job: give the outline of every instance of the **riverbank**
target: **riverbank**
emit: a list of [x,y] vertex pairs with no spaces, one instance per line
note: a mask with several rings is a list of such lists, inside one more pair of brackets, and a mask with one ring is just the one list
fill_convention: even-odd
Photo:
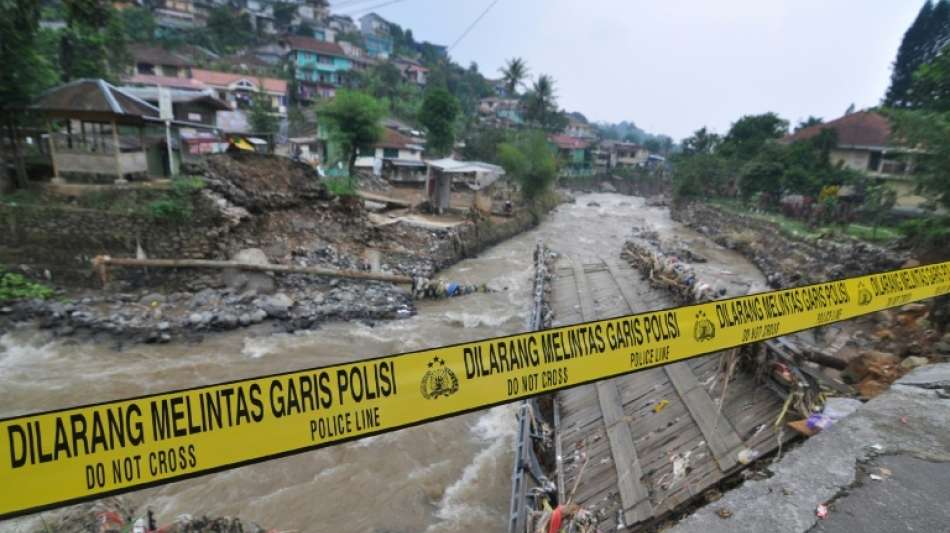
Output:
[[[532,206],[517,209],[510,217],[485,216],[474,212],[441,225],[439,217],[374,217],[357,204],[327,197],[311,184],[303,195],[292,194],[308,178],[292,162],[222,157],[211,159],[204,173],[204,185],[193,197],[194,223],[213,227],[197,229],[191,224],[170,224],[141,243],[142,227],[149,224],[135,215],[115,215],[125,221],[118,230],[106,224],[102,210],[91,213],[68,206],[59,211],[44,207],[45,226],[28,230],[23,224],[40,216],[31,206],[2,206],[12,231],[0,245],[7,253],[33,238],[35,250],[10,266],[38,278],[44,271],[69,284],[58,287],[55,298],[23,300],[0,305],[0,332],[35,325],[60,337],[115,341],[117,345],[195,340],[206,334],[251,327],[280,332],[306,331],[333,320],[383,320],[410,317],[417,311],[410,288],[389,283],[300,274],[251,273],[232,270],[130,268],[109,270],[107,287],[92,288],[100,282],[87,259],[102,254],[133,257],[158,250],[166,257],[237,260],[242,262],[356,271],[372,271],[415,279],[430,279],[450,265],[536,226],[561,200],[553,193]],[[68,211],[74,225],[94,233],[66,243],[57,232],[61,224],[48,221]],[[260,169],[290,176],[275,182]],[[75,257],[86,257],[86,272],[79,271]],[[69,259],[62,258],[62,247],[70,247]]]

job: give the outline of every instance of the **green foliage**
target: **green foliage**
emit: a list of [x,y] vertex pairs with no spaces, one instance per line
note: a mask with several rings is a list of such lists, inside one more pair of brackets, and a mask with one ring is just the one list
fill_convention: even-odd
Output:
[[937,204],[950,209],[950,113],[920,110],[922,111],[892,111],[887,114],[891,119],[895,135],[901,139],[903,144],[918,147],[922,152],[914,155],[915,165],[914,175],[919,190]]
[[8,302],[17,300],[36,299],[50,299],[54,294],[52,289],[44,285],[30,281],[26,278],[19,274],[0,271],[0,302]]
[[340,197],[350,197],[355,196],[357,192],[353,180],[342,177],[332,177],[324,180],[324,183],[328,191],[335,196]]
[[0,34],[3,40],[0,49],[0,109],[22,107],[28,104],[32,97],[57,83],[58,77],[53,65],[41,52],[37,42],[40,16],[40,2],[36,0],[0,0]]
[[712,154],[718,148],[722,141],[721,137],[717,134],[708,132],[706,126],[694,132],[694,135],[685,139],[681,142],[683,154],[687,155],[700,154]]
[[936,56],[932,62],[923,64],[914,74],[913,79],[912,89],[907,97],[908,107],[926,109],[943,112],[950,112],[950,45],[948,45]]
[[323,103],[317,109],[318,119],[325,120],[330,129],[331,136],[340,146],[347,159],[348,170],[352,178],[354,174],[354,166],[359,149],[371,146],[380,138],[383,132],[380,123],[386,114],[386,108],[379,100],[366,93],[350,90],[339,90],[334,99]]
[[61,76],[64,82],[82,78],[102,78],[116,83],[131,62],[131,58],[126,49],[127,37],[123,17],[112,7],[111,3],[100,0],[66,0],[64,3],[67,27],[59,32],[58,62]]
[[167,221],[181,223],[190,220],[193,214],[193,195],[205,187],[205,182],[200,178],[194,177],[175,178],[171,184],[171,189],[162,197],[146,204],[144,212],[157,221]]
[[447,89],[440,87],[427,91],[418,117],[419,121],[427,131],[427,150],[434,155],[443,156],[451,153],[453,148],[455,139],[454,122],[460,111],[460,107],[456,98],[449,93]]
[[532,201],[542,197],[552,186],[557,176],[557,163],[553,152],[550,148],[545,134],[540,131],[529,131],[522,134],[514,141],[501,144],[498,148],[499,158],[508,175],[518,182],[525,198]]
[[155,20],[150,11],[146,8],[134,6],[118,11],[125,29],[126,37],[129,42],[147,42],[155,39],[157,27]]
[[906,221],[900,226],[900,230],[910,244],[917,247],[941,251],[942,256],[946,257],[946,251],[950,245],[950,216],[942,215],[922,217]]
[[524,81],[528,77],[529,69],[523,59],[517,57],[508,60],[503,68],[500,69],[506,90],[509,95],[516,95],[519,87],[521,87]]
[[561,131],[566,127],[568,120],[558,109],[555,82],[550,75],[541,74],[524,97],[525,103],[525,118],[528,122],[541,129],[554,132]]
[[206,28],[194,33],[196,42],[189,43],[205,46],[220,54],[228,54],[233,53],[255,42],[255,35],[253,27],[248,15],[240,12],[228,6],[216,6],[210,10]]
[[795,129],[796,132],[806,128],[823,124],[823,118],[813,116],[809,116],[808,118],[799,122]]
[[756,156],[762,147],[767,141],[780,138],[786,134],[788,129],[788,122],[772,112],[759,115],[750,115],[744,116],[734,123],[719,148],[720,152],[727,157],[731,157],[745,161],[749,160]]
[[683,154],[674,158],[673,177],[672,175],[674,197],[679,199],[686,198],[704,198],[733,195],[736,187],[734,181],[735,169],[733,163],[723,158],[707,153],[697,153],[690,155]]
[[499,128],[476,128],[469,131],[465,139],[465,146],[461,151],[463,159],[468,160],[482,161],[500,165],[500,160],[498,150],[500,145],[513,140],[510,130]]
[[938,0],[935,5],[931,0],[927,0],[903,38],[893,67],[891,83],[884,100],[885,105],[898,108],[910,107],[914,105],[914,75],[922,65],[931,61],[939,51],[940,46],[944,45],[950,38],[950,4],[945,0]]
[[278,131],[279,127],[279,119],[273,112],[270,97],[264,93],[260,91],[253,95],[251,108],[248,114],[248,120],[254,133],[265,135],[272,135]]

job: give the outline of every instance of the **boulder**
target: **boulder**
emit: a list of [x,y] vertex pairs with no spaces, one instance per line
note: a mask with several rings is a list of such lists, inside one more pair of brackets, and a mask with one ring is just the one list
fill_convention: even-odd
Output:
[[910,356],[905,359],[901,362],[900,366],[904,369],[911,370],[920,366],[923,366],[929,363],[929,361],[926,357],[916,356]]
[[[222,281],[237,292],[253,292],[259,294],[272,294],[276,287],[275,281],[271,273],[247,271],[229,268],[222,271]],[[267,255],[260,248],[248,248],[238,251],[231,259],[232,261],[256,265],[270,265]]]
[[265,312],[267,316],[278,318],[284,318],[288,316],[290,308],[294,305],[294,300],[284,293],[278,293],[273,295],[267,296],[258,300],[257,305],[260,310]]

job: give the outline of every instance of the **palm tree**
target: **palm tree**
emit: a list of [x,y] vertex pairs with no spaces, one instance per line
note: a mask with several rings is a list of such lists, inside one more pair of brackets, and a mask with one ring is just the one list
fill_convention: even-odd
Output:
[[525,95],[526,109],[526,118],[531,122],[533,122],[545,128],[549,126],[552,114],[556,113],[557,109],[555,83],[552,77],[542,73],[534,83],[532,89]]
[[522,58],[513,58],[508,60],[506,66],[500,69],[506,89],[509,95],[516,95],[518,86],[522,85],[524,80],[527,78],[529,71],[526,64]]

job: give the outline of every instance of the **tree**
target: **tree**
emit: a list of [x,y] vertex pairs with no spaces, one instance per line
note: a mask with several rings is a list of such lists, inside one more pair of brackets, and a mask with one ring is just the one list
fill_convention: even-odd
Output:
[[19,140],[19,128],[22,118],[22,109],[30,103],[31,98],[58,82],[52,64],[40,53],[36,42],[40,16],[40,2],[36,0],[0,0],[0,61],[3,66],[0,70],[0,109],[13,152],[14,165],[16,169],[16,183],[4,183],[7,177],[5,165],[0,170],[0,192],[11,189],[15,186],[25,186],[27,178]]
[[950,4],[945,0],[940,0],[935,4],[928,0],[922,7],[913,23],[906,32],[899,48],[893,67],[891,82],[884,100],[886,106],[902,108],[911,106],[913,77],[920,66],[932,60],[950,39]]
[[500,163],[498,151],[500,145],[506,142],[513,140],[509,130],[502,128],[476,128],[469,131],[468,135],[465,139],[465,145],[462,149],[462,157],[467,160],[483,161],[495,164]]
[[423,102],[418,119],[427,132],[427,151],[440,156],[450,154],[454,146],[455,136],[453,125],[461,109],[457,100],[442,86],[428,91]]
[[809,116],[807,119],[800,121],[793,131],[797,132],[806,128],[814,126],[823,124],[823,119],[819,117]]
[[918,189],[943,207],[950,208],[950,113],[945,113],[930,111],[901,111],[895,110],[888,113],[896,136],[903,145],[917,147],[920,152],[914,155],[915,169],[914,174]]
[[763,114],[744,116],[734,123],[722,143],[721,151],[723,155],[746,161],[752,159],[767,141],[780,138],[787,133],[788,123],[773,112]]
[[370,146],[377,142],[383,132],[380,123],[386,114],[386,108],[379,100],[363,92],[342,89],[337,92],[335,98],[320,105],[317,110],[318,120],[325,120],[330,129],[332,139],[338,143],[346,157],[351,182],[355,173],[355,163],[359,150]]
[[500,159],[507,174],[515,179],[521,186],[522,193],[527,200],[534,200],[538,198],[553,185],[557,174],[557,164],[555,156],[548,143],[546,135],[540,131],[535,130],[523,133],[516,141],[501,144],[498,149]]
[[525,119],[530,123],[547,131],[559,131],[563,130],[568,121],[565,115],[558,111],[555,83],[551,76],[542,73],[533,85],[531,90],[524,96],[525,104]]
[[248,120],[254,133],[262,135],[270,136],[276,133],[279,128],[279,120],[273,113],[270,98],[263,91],[258,91],[253,95],[250,109],[248,115]]
[[652,153],[658,153],[661,151],[662,147],[661,143],[659,139],[654,137],[646,139],[643,143],[645,149]]
[[501,68],[502,77],[507,93],[513,96],[517,95],[517,88],[522,85],[524,81],[527,77],[529,72],[527,65],[521,58],[512,58],[507,61],[505,67]]
[[125,70],[131,59],[126,50],[126,31],[124,27],[123,20],[109,2],[102,0],[64,0],[66,24],[60,35],[59,64],[63,82],[81,78],[102,78],[115,82]]
[[230,7],[224,6],[216,6],[210,10],[206,26],[202,33],[206,35],[207,45],[219,54],[226,54],[234,52],[254,42],[255,34],[253,26],[247,14],[242,14]]
[[950,111],[950,45],[947,45],[931,62],[921,65],[914,74],[913,79],[912,90],[908,98],[908,107],[945,112]]
[[706,126],[694,132],[693,136],[683,139],[682,146],[684,155],[703,154],[712,154],[720,145],[722,140],[720,136],[714,133],[708,132]]

